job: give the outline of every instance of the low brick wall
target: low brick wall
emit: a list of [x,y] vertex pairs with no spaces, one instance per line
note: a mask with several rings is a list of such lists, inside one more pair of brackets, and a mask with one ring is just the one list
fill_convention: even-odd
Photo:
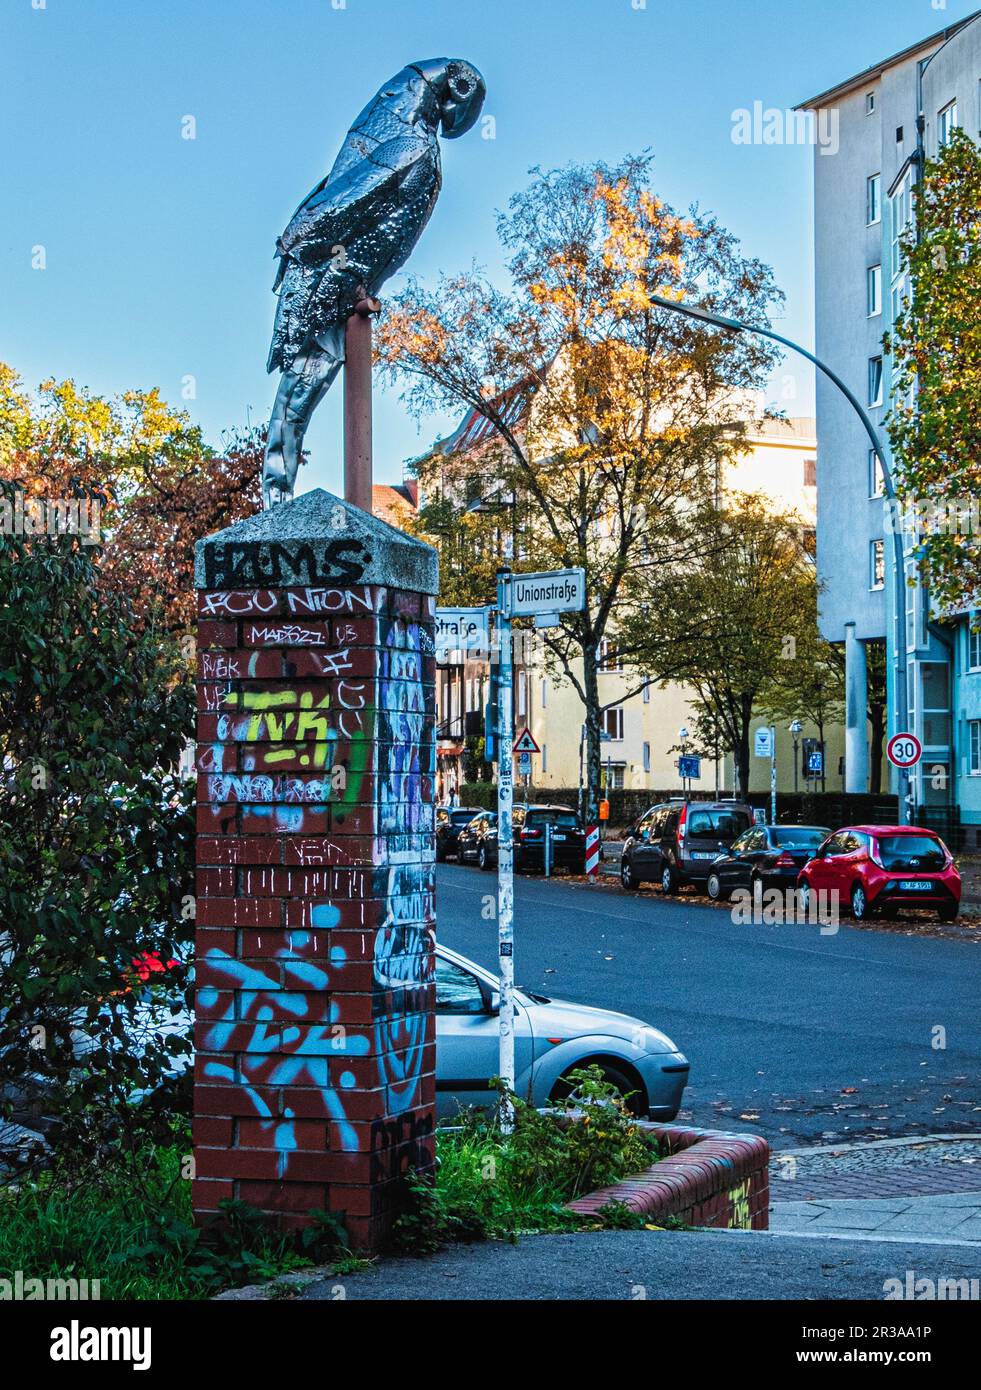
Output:
[[669,1155],[644,1171],[567,1204],[570,1210],[586,1215],[594,1215],[610,1202],[619,1202],[659,1224],[671,1216],[693,1226],[761,1230],[768,1229],[770,1146],[761,1136],[643,1123],[643,1128],[667,1147]]

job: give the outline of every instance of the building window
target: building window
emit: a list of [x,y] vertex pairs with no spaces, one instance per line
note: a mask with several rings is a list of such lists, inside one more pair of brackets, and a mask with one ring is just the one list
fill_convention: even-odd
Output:
[[870,115],[874,113],[876,109],[876,94],[874,91],[866,93],[866,114]]
[[904,142],[904,127],[899,125],[896,129],[896,141],[898,145]]
[[803,465],[803,486],[808,487],[816,487],[816,459],[805,459]]
[[521,717],[527,716],[527,692],[526,675],[522,673],[517,677],[518,709],[517,713]]
[[644,742],[642,746],[643,771],[649,774],[651,767],[650,742]]
[[877,539],[870,542],[870,588],[874,590],[880,590],[884,588],[885,576],[884,540]]
[[617,790],[623,790],[625,783],[625,765],[608,763],[603,766],[604,782],[604,791]]
[[981,670],[981,612],[974,612],[971,616],[968,632],[968,669],[972,671]]
[[546,773],[548,769],[548,760],[547,745],[543,743],[541,749],[541,769],[542,773]]
[[882,272],[881,265],[875,265],[868,268],[867,275],[867,311],[869,318],[881,314],[882,308]]
[[891,276],[894,281],[905,273],[905,260],[901,245],[901,237],[912,222],[913,214],[913,191],[912,170],[908,169],[891,197],[891,226],[890,230],[891,248]]
[[938,140],[938,148],[941,149],[949,143],[954,129],[958,124],[957,102],[955,100],[942,109],[938,114],[937,122]]
[[600,643],[598,670],[602,672],[621,672],[623,668],[623,661],[615,642],[604,637]]
[[546,708],[548,700],[548,684],[547,679],[541,679],[540,696],[541,708]]
[[884,474],[881,461],[877,453],[871,448],[868,452],[869,486],[869,496],[873,499],[884,496],[885,490]]
[[624,736],[624,712],[622,706],[612,706],[603,711],[602,722],[602,738],[613,741],[622,741]]
[[868,371],[868,406],[873,407],[881,406],[883,401],[883,360],[881,356],[869,358]]
[[867,179],[867,225],[877,224],[881,218],[881,174],[875,174]]
[[970,767],[970,776],[981,776],[981,720],[969,721]]
[[650,682],[646,675],[643,678],[644,682],[642,692],[642,701],[645,705],[650,702]]

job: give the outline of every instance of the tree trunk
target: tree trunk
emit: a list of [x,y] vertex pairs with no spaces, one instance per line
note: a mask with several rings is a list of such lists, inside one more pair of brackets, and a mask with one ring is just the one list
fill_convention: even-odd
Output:
[[874,794],[880,793],[882,780],[882,760],[884,744],[886,714],[885,703],[876,699],[870,699],[868,709],[870,728],[869,773],[869,791]]
[[595,648],[585,648],[583,654],[583,689],[585,697],[586,753],[585,782],[585,822],[592,825],[597,824],[601,770],[600,705]]

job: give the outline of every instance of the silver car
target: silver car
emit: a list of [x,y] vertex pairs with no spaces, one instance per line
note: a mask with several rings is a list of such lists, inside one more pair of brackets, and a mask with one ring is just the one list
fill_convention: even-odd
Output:
[[[636,1114],[668,1121],[676,1116],[688,1078],[689,1062],[664,1033],[628,1015],[561,1001],[517,989],[515,993],[515,1093],[539,1107],[569,1092],[565,1079],[573,1069],[596,1062],[606,1078],[629,1097],[628,1105]],[[457,1115],[460,1106],[488,1106],[494,1098],[488,1082],[499,1073],[499,991],[496,977],[442,944],[436,944],[436,1069],[437,1117]],[[131,1047],[143,1047],[147,1032],[179,1032],[192,1022],[186,1009],[175,1003],[175,1014],[162,1022],[160,1007],[141,1006],[128,1021]],[[191,1065],[191,1058],[174,1058],[173,1072],[178,1075]],[[79,1055],[95,1044],[78,1037],[75,1044]]]
[[[627,1103],[636,1114],[668,1121],[676,1116],[688,1078],[689,1062],[666,1035],[632,1016],[552,999],[515,989],[515,1092],[539,1108],[568,1092],[567,1073],[594,1062],[623,1094],[633,1093]],[[499,995],[497,978],[469,960],[439,943],[436,948],[436,1084],[437,1116],[444,1119],[457,1113],[460,1106],[487,1106],[492,1097],[487,1082],[499,1073]]]

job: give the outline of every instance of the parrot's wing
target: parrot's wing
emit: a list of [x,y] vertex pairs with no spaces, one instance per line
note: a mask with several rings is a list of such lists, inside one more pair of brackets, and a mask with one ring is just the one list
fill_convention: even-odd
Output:
[[299,207],[279,240],[277,248],[281,255],[298,259],[308,265],[330,257],[337,246],[345,246],[359,229],[366,229],[389,200],[398,201],[398,189],[418,164],[432,164],[433,152],[429,142],[416,136],[401,135],[369,151],[361,161],[338,177],[330,176],[314,189]]
[[360,287],[373,289],[407,258],[426,223],[438,193],[440,182],[438,146],[418,138],[401,136],[371,151],[371,155],[341,178],[325,180],[300,206],[279,242],[281,261],[275,287],[280,294],[267,369],[286,368],[309,339],[342,325],[353,310]]

